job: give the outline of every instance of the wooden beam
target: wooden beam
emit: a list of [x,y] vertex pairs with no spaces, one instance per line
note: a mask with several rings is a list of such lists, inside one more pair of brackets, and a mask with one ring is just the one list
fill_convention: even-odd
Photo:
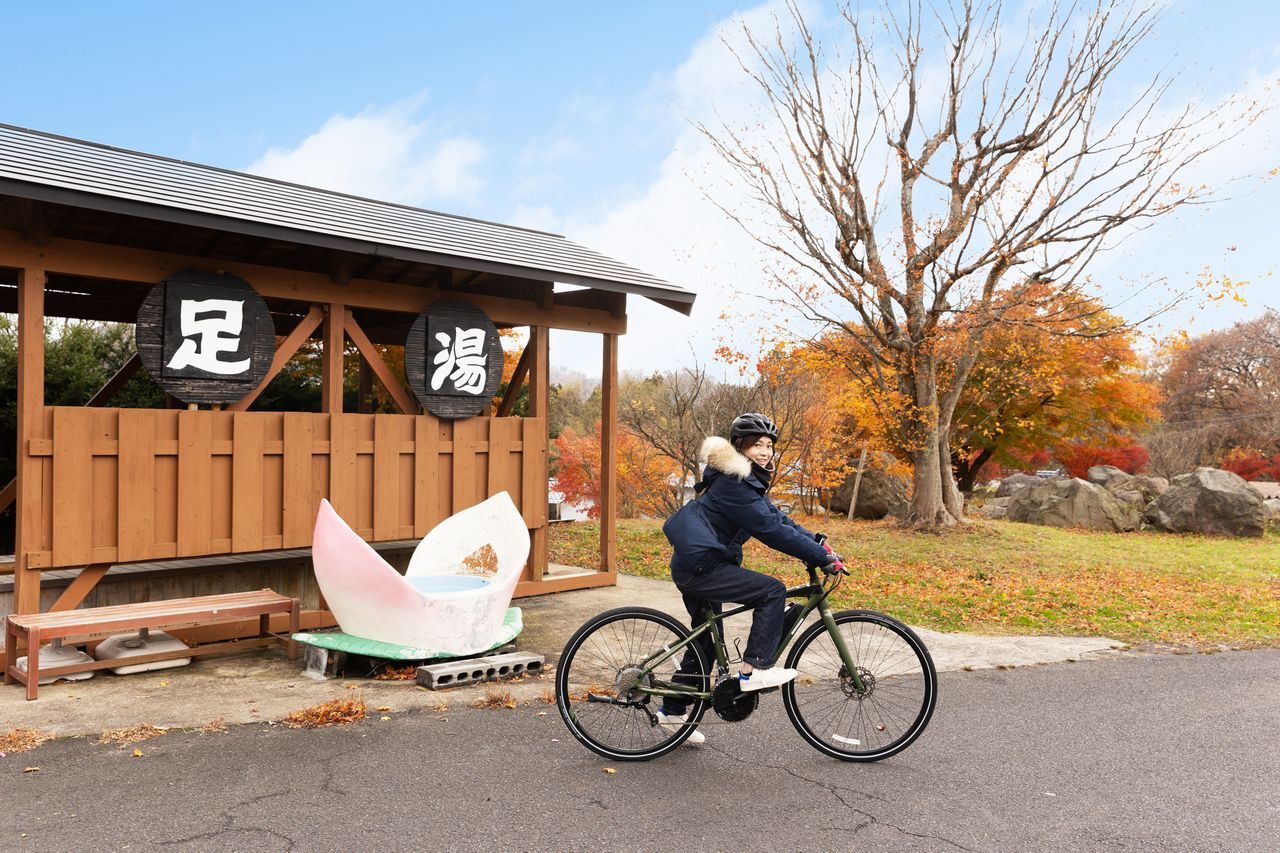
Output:
[[324,311],[320,306],[314,305],[277,349],[271,365],[263,379],[256,388],[244,397],[226,407],[227,411],[247,411],[250,406],[288,362],[324,319]]
[[527,374],[534,350],[531,346],[526,345],[516,366],[505,393],[497,410],[497,417],[509,417],[522,388]]
[[530,337],[525,349],[532,351],[529,369],[529,377],[530,387],[528,416],[534,418],[547,418],[549,403],[549,328],[540,326],[530,326]]
[[109,569],[109,565],[93,565],[83,568],[74,580],[63,591],[59,597],[50,608],[49,612],[67,611],[72,610],[80,605]]
[[401,413],[406,414],[419,414],[419,407],[410,393],[394,375],[386,364],[381,355],[356,322],[349,310],[346,314],[345,327],[346,333],[364,357],[379,380],[391,395]]
[[322,381],[322,412],[337,414],[343,411],[344,365],[346,308],[341,303],[329,303],[326,309],[323,344]]
[[55,237],[42,247],[31,246],[15,231],[0,229],[0,266],[21,267],[37,265],[56,273],[133,282],[152,285],[178,270],[212,266],[241,276],[264,297],[319,303],[342,303],[349,307],[418,314],[430,304],[443,298],[459,298],[484,310],[499,325],[539,325],[577,331],[625,334],[626,321],[601,310],[567,305],[544,305],[527,300],[353,278],[348,286],[335,284],[328,275],[220,259],[215,261],[195,255],[164,253]]
[[45,461],[31,458],[28,454],[31,440],[44,439],[44,390],[45,366],[44,301],[47,271],[40,265],[25,265],[18,271],[17,422],[17,500],[13,613],[24,614],[39,612],[40,601],[40,570],[31,568],[29,552],[44,550],[46,543],[41,542],[43,498],[43,471]]
[[618,356],[618,335],[603,334],[602,385],[600,488],[600,568],[605,571],[616,571],[616,534],[618,474],[617,454],[618,446],[617,424]]
[[15,500],[17,492],[17,481],[15,477],[0,492],[0,512],[6,510]]
[[141,357],[135,352],[132,356],[100,390],[86,403],[86,407],[94,407],[105,406],[115,395],[142,366]]
[[527,573],[529,581],[539,583],[543,579],[549,560],[547,512],[548,486],[545,461],[548,439],[547,429],[549,406],[549,328],[541,326],[530,326],[530,337],[526,349],[532,352],[529,368],[529,396],[528,417],[541,423],[540,435],[526,437],[526,466],[530,465],[529,454],[534,451],[530,444],[538,442],[543,461],[536,482],[532,483],[532,491],[526,491],[522,500],[527,504],[532,503],[537,509],[535,515],[536,525],[531,532],[531,548]]

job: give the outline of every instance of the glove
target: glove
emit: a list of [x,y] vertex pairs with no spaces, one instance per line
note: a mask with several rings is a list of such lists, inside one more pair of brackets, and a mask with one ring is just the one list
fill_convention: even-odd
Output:
[[845,575],[849,574],[847,567],[844,564],[842,558],[828,547],[827,549],[830,559],[828,563],[822,567],[824,573],[830,575],[839,573]]

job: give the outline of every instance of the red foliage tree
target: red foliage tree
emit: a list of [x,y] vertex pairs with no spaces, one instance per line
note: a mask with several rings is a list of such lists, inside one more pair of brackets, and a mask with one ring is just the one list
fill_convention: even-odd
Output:
[[1055,449],[1055,456],[1072,477],[1085,478],[1089,468],[1098,465],[1111,465],[1132,475],[1143,471],[1148,461],[1148,453],[1142,446],[1131,441],[1117,441],[1106,445],[1075,444],[1071,443],[1062,445]]
[[1249,481],[1262,480],[1280,481],[1280,454],[1269,457],[1259,451],[1242,448],[1235,448],[1226,455],[1220,464],[1221,468],[1232,472]]

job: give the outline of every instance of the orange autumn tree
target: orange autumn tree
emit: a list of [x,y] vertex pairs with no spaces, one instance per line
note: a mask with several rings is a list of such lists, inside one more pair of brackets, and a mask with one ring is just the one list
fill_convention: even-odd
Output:
[[1030,297],[1008,306],[999,322],[988,330],[954,414],[952,461],[960,490],[969,492],[986,462],[994,461],[1005,468],[1016,468],[1039,449],[1050,448],[1080,457],[1082,448],[1119,449],[1132,445],[1131,434],[1157,417],[1160,394],[1156,385],[1143,376],[1141,361],[1134,348],[1136,333],[1118,318],[1104,310],[1098,300],[1060,297],[1049,285],[1031,285]]
[[[684,502],[679,464],[659,451],[654,446],[624,429],[619,429],[617,439],[618,510],[621,517],[651,516],[664,518],[674,512]],[[569,503],[588,506],[587,515],[591,519],[599,518],[601,442],[601,426],[598,420],[592,433],[579,434],[571,427],[566,427],[552,443],[553,472],[558,489]]]

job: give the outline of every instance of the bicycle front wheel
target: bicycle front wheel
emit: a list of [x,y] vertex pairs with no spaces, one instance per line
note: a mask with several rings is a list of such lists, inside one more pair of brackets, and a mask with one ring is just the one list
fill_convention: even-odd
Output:
[[[613,760],[648,760],[667,753],[689,737],[706,709],[703,700],[691,699],[685,726],[659,725],[656,715],[661,701],[636,689],[657,681],[672,682],[683,652],[667,659],[649,672],[641,666],[647,658],[687,638],[691,632],[667,613],[646,608],[626,607],[601,613],[584,624],[569,640],[556,668],[556,697],[558,710],[573,736],[590,750]],[[705,676],[707,665],[697,647],[689,646],[698,664],[698,674]]]
[[792,648],[785,666],[798,670],[797,678],[783,687],[784,707],[794,726],[808,742],[823,753],[842,760],[868,762],[890,757],[906,748],[922,734],[935,708],[937,689],[936,670],[926,647],[911,629],[891,617],[871,611],[841,611],[833,617],[863,686],[860,691],[845,667],[827,626],[821,620],[805,631]]

